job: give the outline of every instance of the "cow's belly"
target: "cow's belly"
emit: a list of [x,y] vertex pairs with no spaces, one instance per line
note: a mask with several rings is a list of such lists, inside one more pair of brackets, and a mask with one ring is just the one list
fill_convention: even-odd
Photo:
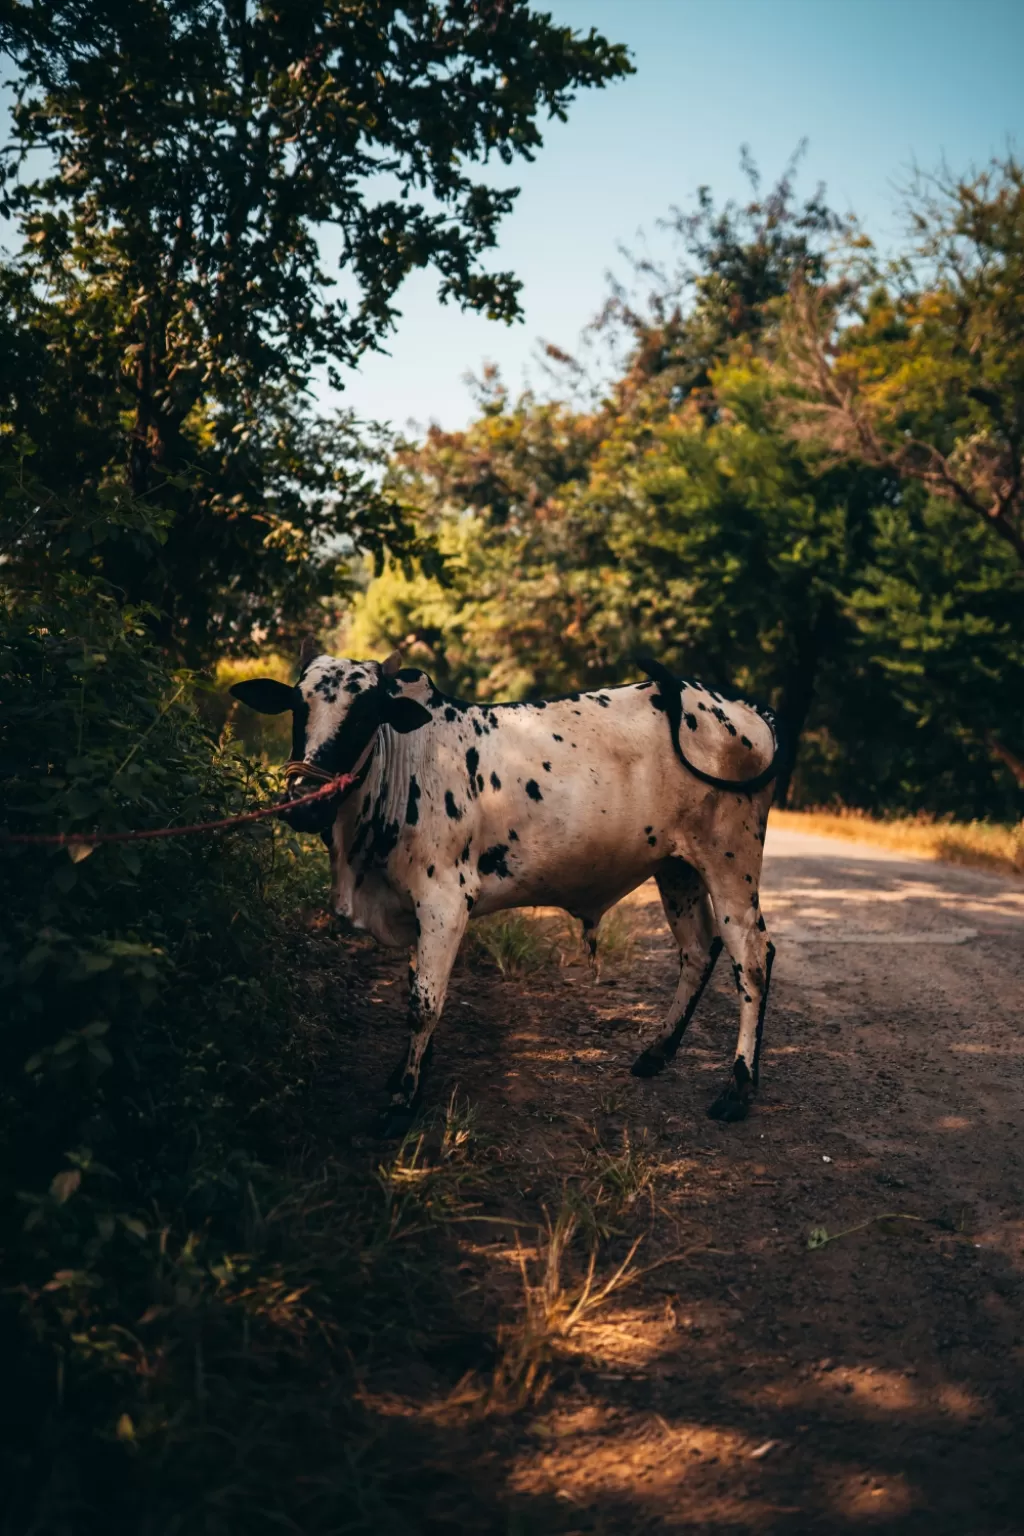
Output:
[[631,891],[651,877],[664,855],[654,858],[649,850],[619,850],[614,854],[609,851],[591,849],[557,867],[533,867],[507,879],[490,877],[483,881],[474,907],[474,916],[521,906],[558,906],[574,914],[598,916]]

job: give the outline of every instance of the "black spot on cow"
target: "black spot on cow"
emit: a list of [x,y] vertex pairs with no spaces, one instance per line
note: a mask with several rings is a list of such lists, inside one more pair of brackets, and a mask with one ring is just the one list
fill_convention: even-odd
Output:
[[734,853],[730,851],[725,851],[725,858],[730,860],[734,858]]
[[430,864],[427,868],[426,873],[428,878],[432,878],[434,874],[435,868],[434,864]]
[[666,707],[665,702],[661,694],[659,693],[652,697],[651,702],[653,708],[660,711],[664,711]]
[[541,700],[539,701],[535,701],[534,707],[540,710],[546,709],[547,705],[547,701]]
[[653,830],[653,825],[648,825],[644,827],[644,834],[650,834]]
[[500,791],[501,787],[501,783],[500,779],[496,773],[492,771],[490,775],[490,781],[492,788],[496,791]]
[[541,764],[545,772],[551,772],[551,763],[546,761]]
[[453,794],[451,790],[445,791],[445,806],[446,812],[449,818],[457,821],[461,819],[462,813],[455,801]]
[[465,885],[465,879],[464,875],[460,871],[459,878],[459,883],[460,887]]
[[471,912],[474,905],[474,898],[467,893],[465,898],[468,912]]
[[470,854],[470,840],[467,840],[462,850],[460,857],[461,862],[465,863],[468,862]]
[[553,733],[553,739],[557,742],[563,742],[563,737],[557,733]]
[[698,722],[695,714],[687,713],[683,717],[688,728],[694,731],[698,728]]
[[510,829],[508,835],[510,841],[518,841],[518,835],[515,829]]
[[745,883],[752,883],[752,877],[749,873],[744,876]]
[[657,841],[656,836],[652,835],[647,838],[649,846],[655,846]]
[[493,846],[482,853],[478,861],[478,870],[481,875],[495,874],[500,878],[507,878],[511,874],[505,858],[508,851],[508,845],[499,844]]
[[602,707],[607,708],[610,704],[609,698],[603,694],[598,694],[596,697],[596,702]]
[[481,738],[484,733],[484,729],[475,717],[472,722],[474,731],[477,736]]
[[525,788],[527,795],[533,800],[539,802],[543,797],[539,787],[536,781],[532,779],[526,782]]
[[764,932],[766,927],[764,917],[760,915],[758,919],[757,926],[758,930]]
[[575,692],[568,695],[568,700],[571,702],[578,702],[580,698],[579,692]]
[[399,823],[396,819],[389,822],[380,822],[374,825],[374,835],[371,850],[371,858],[374,863],[384,864],[397,844],[400,828]]
[[752,743],[746,735],[741,735],[740,739],[743,746],[749,749],[752,749]]
[[399,669],[396,675],[398,679],[404,682],[417,682],[423,675],[419,669],[411,667],[404,667]]
[[448,722],[454,722],[457,717],[457,711],[449,704],[444,711],[444,719]]
[[476,791],[476,785],[475,781],[479,764],[479,754],[475,747],[470,747],[467,751],[465,757],[466,764],[469,780],[470,794],[472,798]]
[[346,685],[346,691],[351,694],[355,695],[362,691],[363,684],[359,678],[353,677]]
[[407,824],[415,825],[418,821],[418,801],[422,793],[414,774],[410,780],[405,820]]
[[698,710],[706,712],[706,705],[702,702],[698,702]]
[[476,783],[478,792],[482,792],[484,787],[484,780],[482,774],[478,774]]

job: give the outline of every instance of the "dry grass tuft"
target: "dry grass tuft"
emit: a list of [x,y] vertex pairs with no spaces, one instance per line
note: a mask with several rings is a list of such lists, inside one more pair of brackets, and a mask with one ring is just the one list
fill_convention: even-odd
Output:
[[870,842],[909,855],[1009,873],[1024,874],[1024,823],[1009,825],[977,821],[961,823],[923,818],[879,819],[853,809],[792,811],[777,809],[771,811],[771,826],[850,840]]
[[578,1229],[578,1214],[564,1202],[553,1224],[548,1217],[531,1263],[517,1239],[517,1256],[523,1285],[523,1308],[516,1321],[499,1332],[500,1357],[495,1372],[492,1397],[496,1405],[520,1407],[540,1399],[550,1383],[552,1372],[567,1343],[580,1333],[612,1295],[629,1285],[639,1273],[631,1264],[643,1237],[635,1239],[624,1259],[602,1284],[596,1279],[598,1244],[591,1244],[585,1272],[575,1279],[568,1278],[572,1243]]

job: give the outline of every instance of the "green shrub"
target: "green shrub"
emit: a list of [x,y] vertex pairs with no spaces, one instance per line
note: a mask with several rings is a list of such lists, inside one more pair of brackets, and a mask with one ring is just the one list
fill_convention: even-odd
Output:
[[[280,902],[304,876],[294,840],[265,822],[229,834],[103,846],[73,861],[66,848],[0,847],[0,1345],[5,1384],[0,1401],[0,1487],[17,1501],[3,1529],[61,1529],[60,1509],[78,1508],[74,1529],[91,1528],[83,1513],[100,1483],[173,1410],[153,1362],[171,1351],[150,1348],[152,1320],[175,1308],[200,1308],[217,1287],[216,1267],[227,1248],[245,1246],[260,1197],[258,1070],[289,1026],[289,991],[273,950]],[[5,597],[0,635],[0,795],[7,832],[114,830],[200,822],[252,808],[266,788],[263,773],[204,729],[193,704],[193,678],[169,670],[146,636],[142,618],[94,583],[65,580],[47,600]]]

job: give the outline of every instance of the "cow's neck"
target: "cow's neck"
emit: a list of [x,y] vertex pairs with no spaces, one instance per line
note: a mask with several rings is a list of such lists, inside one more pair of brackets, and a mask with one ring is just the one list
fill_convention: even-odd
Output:
[[400,827],[404,822],[408,806],[410,782],[416,765],[418,745],[415,734],[402,735],[382,726],[375,739],[365,778],[360,788],[343,807],[339,824],[341,853],[347,859],[349,851],[356,844],[361,852],[369,852],[373,839],[359,833],[362,827],[371,820],[380,827],[397,821]]

